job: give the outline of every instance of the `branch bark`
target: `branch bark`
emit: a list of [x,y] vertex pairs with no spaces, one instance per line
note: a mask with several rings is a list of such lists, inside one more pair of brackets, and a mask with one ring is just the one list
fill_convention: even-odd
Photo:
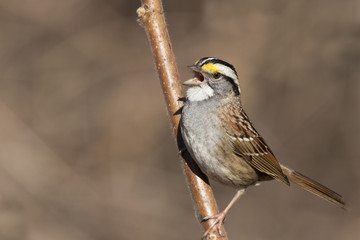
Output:
[[[173,52],[172,52],[170,40],[165,21],[161,0],[143,0],[142,5],[137,11],[138,16],[140,21],[143,25],[147,34],[155,60],[157,72],[159,77],[170,117],[172,122],[173,130],[177,137],[178,147],[181,151],[184,147],[181,135],[178,130],[180,117],[180,110],[183,104],[179,99],[183,98],[182,91],[182,86],[180,82]],[[214,220],[210,219],[206,221],[201,221],[206,217],[213,216],[218,213],[218,208],[211,188],[207,177],[203,174],[186,150],[183,155],[182,162],[184,166],[184,170],[187,181],[197,213],[197,217],[204,230],[208,229]],[[227,240],[225,228],[221,227],[221,235],[215,227],[207,236],[207,239],[216,239]]]

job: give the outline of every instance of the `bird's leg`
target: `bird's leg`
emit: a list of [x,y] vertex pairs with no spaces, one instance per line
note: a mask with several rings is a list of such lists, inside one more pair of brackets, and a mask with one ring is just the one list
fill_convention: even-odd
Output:
[[211,225],[205,232],[203,236],[204,239],[214,227],[217,227],[218,232],[222,235],[221,230],[221,226],[223,223],[227,214],[230,209],[238,199],[242,196],[245,191],[245,189],[239,189],[232,199],[225,209],[221,212],[220,213],[210,217],[205,217],[201,222],[207,221],[207,220],[211,219],[215,219],[215,220]]

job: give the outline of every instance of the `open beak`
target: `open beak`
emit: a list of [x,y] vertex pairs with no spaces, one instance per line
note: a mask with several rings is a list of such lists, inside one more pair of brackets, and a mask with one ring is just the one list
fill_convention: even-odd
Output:
[[198,86],[202,84],[202,82],[200,82],[197,78],[193,78],[188,80],[184,82],[183,81],[183,85],[190,86]]
[[184,82],[183,81],[183,85],[190,86],[197,86],[201,85],[204,80],[204,78],[202,74],[201,73],[201,68],[195,65],[190,65],[192,66],[188,66],[189,68],[195,72],[195,77],[188,80]]
[[201,68],[196,65],[189,65],[191,66],[187,66],[187,67],[196,72],[200,72],[201,70]]

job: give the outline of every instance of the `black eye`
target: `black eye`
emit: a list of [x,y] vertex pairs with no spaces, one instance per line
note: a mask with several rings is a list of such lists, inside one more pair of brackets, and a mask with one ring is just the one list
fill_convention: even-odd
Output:
[[215,79],[219,79],[221,76],[222,75],[218,72],[217,72],[213,74],[213,78]]

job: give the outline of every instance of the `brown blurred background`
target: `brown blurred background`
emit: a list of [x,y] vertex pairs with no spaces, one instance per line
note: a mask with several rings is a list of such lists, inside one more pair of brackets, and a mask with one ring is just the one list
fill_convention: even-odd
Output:
[[[0,0],[0,240],[20,240],[165,239],[199,239],[201,229],[195,218],[190,197],[186,187],[160,87],[144,31],[137,23],[135,12],[141,1],[122,0],[66,0],[60,1],[40,0],[34,1]],[[277,0],[245,1],[164,1],[166,15],[181,78],[185,80],[192,75],[186,66],[203,56],[215,56],[230,62],[237,68],[240,77],[245,108],[259,131],[266,138],[279,160],[341,193],[350,204],[351,210],[346,212],[296,187],[288,187],[275,181],[263,183],[260,187],[252,187],[230,212],[226,224],[230,239],[357,239],[360,235],[360,174],[359,130],[360,112],[360,3],[356,0],[281,1]],[[216,197],[221,210],[236,192],[232,189],[213,184]]]

